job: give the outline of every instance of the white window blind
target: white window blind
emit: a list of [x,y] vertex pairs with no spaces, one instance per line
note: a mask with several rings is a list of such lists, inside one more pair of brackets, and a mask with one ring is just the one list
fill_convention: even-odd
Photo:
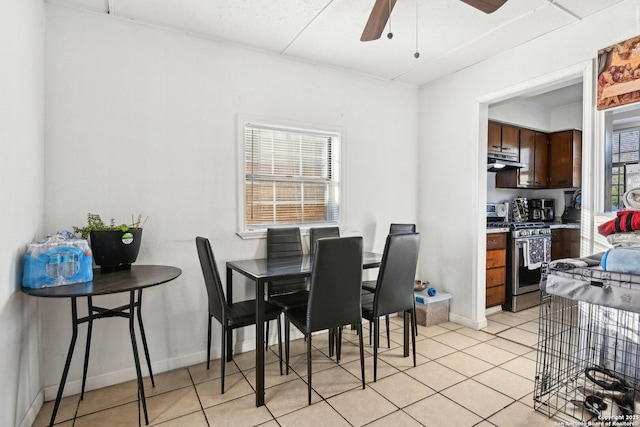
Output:
[[291,225],[338,224],[340,213],[340,137],[338,133],[285,128],[247,123],[244,130],[245,198],[245,231],[261,230],[274,225]]

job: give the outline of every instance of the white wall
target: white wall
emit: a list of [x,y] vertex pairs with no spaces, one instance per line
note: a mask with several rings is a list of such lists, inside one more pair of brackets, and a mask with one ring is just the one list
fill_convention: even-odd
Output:
[[[419,118],[420,160],[423,166],[420,170],[420,186],[419,226],[425,236],[438,244],[422,245],[421,268],[432,277],[424,277],[454,295],[451,305],[452,318],[473,326],[481,325],[485,321],[484,314],[484,205],[487,174],[483,172],[486,153],[486,123],[486,108],[480,108],[478,99],[522,84],[594,59],[599,49],[636,35],[636,2],[630,0],[599,14],[535,40],[522,46],[449,76],[421,89]],[[583,149],[594,142],[587,139],[583,143]],[[432,185],[445,179],[448,185]],[[433,206],[446,206],[446,209],[429,209]]]
[[38,301],[21,293],[22,256],[27,245],[41,234],[43,217],[44,87],[44,6],[42,0],[11,0],[4,2],[0,16],[0,52],[2,59],[0,70],[0,188],[0,218],[4,224],[3,241],[0,250],[0,350],[0,426],[30,425],[42,403],[39,363],[38,332]]
[[[48,5],[46,33],[46,134],[45,225],[48,232],[83,224],[88,211],[125,221],[133,214],[149,215],[138,263],[172,264],[183,269],[182,277],[168,284],[146,291],[143,312],[154,370],[160,371],[206,360],[206,295],[193,239],[199,234],[210,238],[223,274],[225,261],[265,255],[263,240],[242,240],[235,234],[237,214],[236,123],[238,115],[255,115],[281,120],[341,127],[344,131],[344,235],[364,235],[366,249],[382,251],[390,222],[415,222],[417,218],[417,128],[418,94],[415,87],[375,80],[358,74],[294,61],[97,14]],[[88,383],[90,388],[135,377],[126,323],[107,320],[95,324]],[[70,334],[68,301],[42,301],[42,349],[49,356],[43,361],[42,374],[48,399],[54,395]],[[79,348],[69,376],[69,391],[77,391],[81,372]],[[246,348],[253,346],[253,329],[239,332]],[[237,298],[254,296],[249,285],[236,291]],[[123,300],[116,295],[93,303],[109,305]],[[84,347],[82,326],[77,347]],[[217,327],[213,343],[219,343]]]

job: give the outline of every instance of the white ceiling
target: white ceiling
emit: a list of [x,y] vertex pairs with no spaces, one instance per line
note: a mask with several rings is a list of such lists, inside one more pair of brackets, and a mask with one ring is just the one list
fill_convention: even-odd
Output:
[[[394,80],[420,86],[464,68],[617,4],[625,0],[510,0],[493,14],[485,14],[458,0],[398,0],[391,17],[392,40],[383,35],[378,41],[359,42],[361,34],[375,0],[44,0],[49,3],[65,5],[110,14],[114,17],[169,27],[196,35],[314,63],[320,63],[365,73],[386,80]],[[420,58],[414,58],[417,42]]]

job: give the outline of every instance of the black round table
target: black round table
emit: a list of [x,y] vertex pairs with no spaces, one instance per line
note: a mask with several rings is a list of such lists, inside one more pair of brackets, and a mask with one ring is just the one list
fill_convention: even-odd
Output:
[[[148,422],[148,417],[142,377],[134,328],[134,319],[137,306],[137,316],[150,377],[153,386],[155,386],[141,313],[142,289],[165,283],[175,279],[182,273],[181,269],[172,266],[156,265],[132,265],[131,269],[102,273],[100,269],[93,269],[94,276],[92,282],[87,282],[61,286],[39,288],[35,289],[22,287],[22,292],[32,296],[50,298],[71,298],[72,313],[72,337],[56,399],[50,423],[53,426],[62,396],[76,341],[79,324],[88,322],[87,340],[85,353],[81,397],[82,400],[84,396],[93,320],[102,318],[115,317],[121,317],[129,319],[129,327],[137,375],[139,398],[142,402],[146,425]],[[99,307],[93,305],[92,296],[130,292],[129,304],[110,309]],[[88,307],[88,315],[82,318],[78,318],[76,297],[87,297]]]

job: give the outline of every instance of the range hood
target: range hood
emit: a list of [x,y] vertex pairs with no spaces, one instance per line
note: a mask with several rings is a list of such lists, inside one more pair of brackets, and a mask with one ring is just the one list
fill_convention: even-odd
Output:
[[489,154],[487,161],[487,172],[499,172],[513,169],[517,169],[521,168],[526,165],[513,159],[507,158],[507,156],[503,157],[493,154]]

